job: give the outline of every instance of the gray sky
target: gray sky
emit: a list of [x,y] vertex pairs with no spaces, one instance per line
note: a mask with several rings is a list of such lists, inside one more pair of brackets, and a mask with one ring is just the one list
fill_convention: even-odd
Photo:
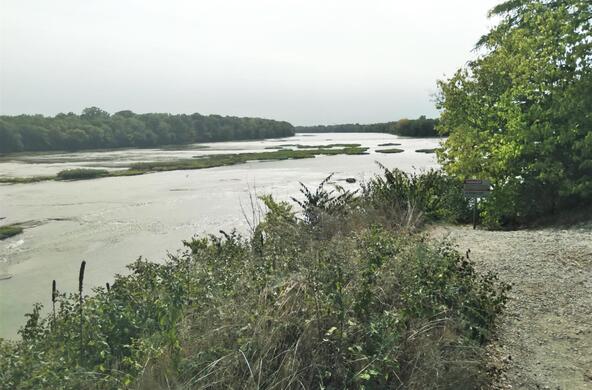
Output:
[[138,112],[192,113],[253,116],[287,120],[294,124],[371,123],[421,115],[436,116],[432,95],[436,92],[436,80],[452,73],[474,55],[471,51],[475,43],[494,23],[486,18],[487,11],[502,0],[192,0],[0,0],[0,110],[1,114],[77,112],[88,106],[98,106],[110,112],[128,109]]

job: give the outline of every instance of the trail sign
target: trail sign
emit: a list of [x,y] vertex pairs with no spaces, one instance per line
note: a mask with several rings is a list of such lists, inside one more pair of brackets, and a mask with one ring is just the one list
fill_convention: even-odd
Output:
[[486,197],[490,195],[491,185],[488,180],[476,179],[468,179],[464,181],[463,192],[466,197],[473,198],[479,198]]
[[475,229],[477,224],[477,204],[478,198],[482,198],[486,197],[490,195],[491,185],[488,180],[478,179],[467,179],[464,181],[463,192],[466,197],[473,199],[473,229]]

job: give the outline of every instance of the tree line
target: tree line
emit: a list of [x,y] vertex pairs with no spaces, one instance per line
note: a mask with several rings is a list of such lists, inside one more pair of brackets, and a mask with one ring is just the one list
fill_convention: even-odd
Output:
[[60,113],[53,117],[36,115],[0,116],[0,153],[6,153],[27,151],[74,150],[109,148],[132,147],[152,147],[166,145],[176,145],[200,142],[259,139],[290,136],[294,135],[294,128],[289,122],[255,118],[243,118],[217,115],[183,114],[150,113],[140,114],[127,110],[111,114],[97,107],[84,108],[80,115],[73,113]]
[[306,126],[296,126],[296,132],[310,132],[314,133],[327,132],[345,133],[350,132],[377,133],[388,133],[402,136],[417,137],[432,137],[439,136],[435,128],[439,119],[430,119],[425,116],[421,116],[417,119],[401,119],[397,121],[369,124],[346,124],[328,125]]

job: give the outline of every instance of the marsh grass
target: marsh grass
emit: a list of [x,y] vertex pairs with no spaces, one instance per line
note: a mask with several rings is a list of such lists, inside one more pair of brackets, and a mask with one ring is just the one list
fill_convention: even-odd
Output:
[[424,149],[418,149],[414,151],[418,153],[422,153],[431,154],[436,153],[437,150],[439,150],[439,148],[428,148]]
[[403,149],[395,148],[389,148],[387,149],[377,149],[376,152],[379,153],[390,154],[397,153],[401,153],[405,151]]
[[192,159],[183,159],[172,161],[135,163],[127,169],[112,171],[82,168],[65,170],[60,172],[55,176],[41,176],[26,178],[0,178],[0,183],[14,184],[27,183],[50,180],[82,180],[109,177],[136,176],[152,172],[203,169],[240,164],[252,161],[274,161],[311,158],[322,155],[332,156],[337,155],[359,155],[366,154],[368,148],[361,147],[357,144],[335,144],[339,145],[349,145],[339,148],[326,148],[322,146],[300,150],[284,149],[266,152],[261,152],[196,156]]
[[56,176],[56,180],[82,180],[91,179],[109,176],[109,171],[101,169],[76,168],[78,169],[69,169],[60,171]]
[[17,224],[14,224],[10,225],[0,226],[0,240],[1,240],[14,236],[23,232],[23,228],[19,225]]
[[400,143],[383,143],[378,145],[379,147],[394,146],[399,146],[402,144]]

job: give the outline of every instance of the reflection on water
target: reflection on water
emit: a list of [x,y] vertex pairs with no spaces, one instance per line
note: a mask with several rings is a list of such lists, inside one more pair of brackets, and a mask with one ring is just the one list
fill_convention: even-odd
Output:
[[[88,287],[101,286],[111,281],[115,273],[125,273],[125,266],[140,256],[156,261],[164,259],[168,251],[175,252],[181,248],[181,241],[194,235],[236,228],[245,232],[247,225],[240,206],[249,204],[249,188],[260,194],[269,193],[284,201],[298,192],[299,184],[316,185],[332,172],[336,181],[351,177],[361,180],[367,179],[379,171],[376,161],[388,167],[397,167],[408,171],[436,167],[435,155],[416,153],[416,149],[437,147],[440,140],[403,138],[385,134],[344,134],[324,133],[320,134],[299,134],[294,137],[261,141],[231,142],[200,144],[207,147],[185,147],[177,149],[140,149],[8,156],[0,159],[0,176],[28,176],[54,173],[67,168],[90,166],[113,168],[133,162],[188,158],[201,154],[264,151],[266,147],[290,144],[317,145],[331,143],[359,143],[370,148],[370,154],[358,156],[320,156],[313,159],[260,162],[201,170],[164,172],[138,176],[70,182],[47,182],[13,185],[0,185],[0,217],[5,217],[1,224],[25,223],[25,233],[0,242],[0,274],[12,278],[0,280],[0,337],[14,337],[18,327],[24,324],[24,315],[35,301],[46,304],[50,301],[51,281],[56,278],[60,291],[75,292],[80,261],[87,260],[86,279]],[[405,152],[397,154],[380,154],[374,152],[378,144],[396,141]]]

